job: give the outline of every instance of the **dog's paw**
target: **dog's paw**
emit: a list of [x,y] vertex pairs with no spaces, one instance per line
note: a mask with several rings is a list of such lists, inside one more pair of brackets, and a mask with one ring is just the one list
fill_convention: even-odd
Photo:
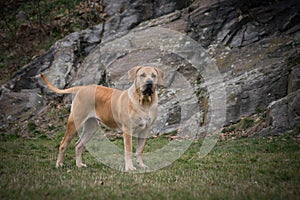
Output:
[[63,167],[63,163],[61,162],[57,162],[56,164],[56,168],[58,168]]
[[83,163],[80,163],[75,165],[79,168],[83,167],[87,167],[87,165]]
[[125,166],[125,171],[135,171],[137,169],[133,166]]
[[139,167],[140,168],[145,170],[150,168],[149,167],[143,163],[138,163]]

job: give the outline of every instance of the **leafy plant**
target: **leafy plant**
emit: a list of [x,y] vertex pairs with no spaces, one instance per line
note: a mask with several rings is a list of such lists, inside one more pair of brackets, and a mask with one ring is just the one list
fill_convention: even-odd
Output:
[[244,117],[246,118],[241,119],[240,121],[236,126],[238,129],[243,130],[247,129],[253,126],[254,124],[254,120],[250,118]]

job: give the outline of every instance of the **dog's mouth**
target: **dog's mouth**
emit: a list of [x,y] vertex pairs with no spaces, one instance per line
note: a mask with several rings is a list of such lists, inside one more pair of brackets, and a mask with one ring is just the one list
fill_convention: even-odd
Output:
[[143,95],[145,96],[149,95],[147,96],[152,96],[153,92],[154,93],[153,89],[153,85],[151,84],[146,84],[144,87],[143,91],[142,92]]

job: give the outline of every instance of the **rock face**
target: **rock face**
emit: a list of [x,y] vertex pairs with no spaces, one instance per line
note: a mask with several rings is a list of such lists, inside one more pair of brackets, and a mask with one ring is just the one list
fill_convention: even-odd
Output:
[[[38,75],[43,72],[58,88],[65,88],[74,85],[99,84],[124,89],[129,86],[125,72],[135,65],[148,64],[159,67],[166,72],[165,87],[160,88],[160,113],[155,131],[167,133],[174,131],[202,134],[221,128],[220,125],[226,125],[237,122],[240,118],[254,114],[258,109],[267,111],[266,126],[261,134],[275,134],[294,129],[299,123],[299,94],[300,82],[299,73],[300,11],[299,1],[293,0],[244,1],[236,0],[204,0],[184,1],[174,0],[152,1],[137,0],[129,3],[123,0],[118,2],[104,1],[105,10],[109,17],[105,23],[71,34],[55,43],[47,53],[25,66],[8,82],[1,87],[0,100],[1,131],[9,130],[13,124],[23,123],[36,119],[37,114],[47,109],[46,105],[53,101],[57,103],[63,101],[67,106],[71,102],[70,96],[58,96],[45,88]],[[193,118],[197,125],[187,125]],[[193,127],[185,131],[186,126]]]
[[300,117],[300,103],[299,105],[300,100],[300,96],[299,89],[298,91],[291,93],[285,97],[271,103],[268,108],[267,119],[267,123],[269,126],[262,132],[266,133],[270,132],[275,134],[278,133],[283,132],[281,131],[291,130],[299,124]]

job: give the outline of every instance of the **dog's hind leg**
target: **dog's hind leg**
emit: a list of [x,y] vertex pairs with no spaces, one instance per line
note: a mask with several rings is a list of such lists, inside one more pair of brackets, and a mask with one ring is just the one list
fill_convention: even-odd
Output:
[[71,113],[68,119],[66,132],[65,135],[60,144],[58,158],[56,163],[56,167],[60,167],[63,166],[63,161],[65,152],[72,139],[73,139],[77,132],[77,128],[74,121],[72,113]]
[[76,166],[79,167],[85,167],[87,166],[83,163],[82,162],[82,153],[84,149],[85,144],[90,140],[99,127],[98,122],[95,118],[90,118],[84,123],[83,127],[83,131],[81,136],[79,140],[76,144],[76,149],[75,147],[76,155]]
[[65,135],[60,144],[58,158],[56,163],[56,167],[60,167],[63,166],[64,155],[67,148],[72,140],[76,135],[77,131],[81,128],[86,119],[86,115],[78,115],[75,117],[74,118],[74,113],[72,112],[69,117],[68,119],[66,132]]

